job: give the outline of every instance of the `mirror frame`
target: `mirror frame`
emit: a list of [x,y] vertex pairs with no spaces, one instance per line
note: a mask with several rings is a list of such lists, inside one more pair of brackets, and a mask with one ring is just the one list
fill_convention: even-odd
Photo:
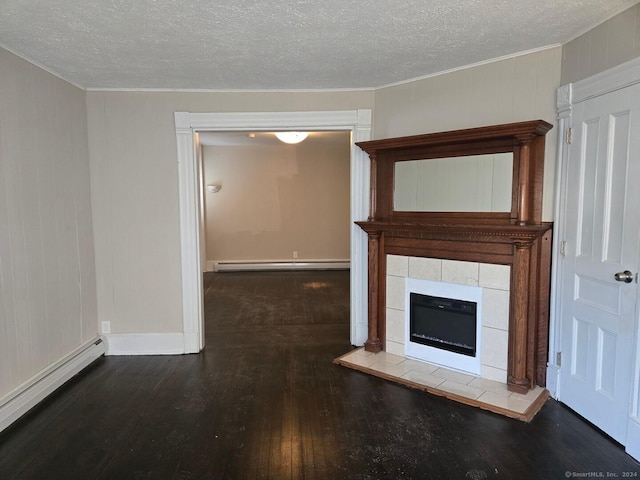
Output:
[[[542,120],[529,121],[460,130],[361,142],[355,143],[371,158],[370,210],[369,221],[382,221],[398,223],[518,225],[541,225],[545,137],[552,125]],[[512,152],[513,160],[511,208],[509,212],[415,212],[395,211],[394,206],[395,163],[403,161],[500,153]]]

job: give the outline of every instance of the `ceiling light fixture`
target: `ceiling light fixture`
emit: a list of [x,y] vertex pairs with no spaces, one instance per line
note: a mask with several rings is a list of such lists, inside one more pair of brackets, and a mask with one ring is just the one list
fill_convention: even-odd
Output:
[[284,132],[275,132],[275,136],[281,141],[285,143],[292,144],[296,144],[302,142],[308,136],[307,132],[288,131]]

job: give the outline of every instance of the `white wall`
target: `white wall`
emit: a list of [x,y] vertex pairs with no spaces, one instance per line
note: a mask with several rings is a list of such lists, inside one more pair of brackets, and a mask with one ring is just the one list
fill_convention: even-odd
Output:
[[98,306],[99,321],[111,321],[111,330],[115,334],[182,332],[182,309],[177,151],[174,118],[175,111],[206,112],[351,110],[373,107],[372,91],[243,93],[215,92],[91,92],[87,93],[92,198],[94,213]]
[[160,333],[181,331],[181,299],[180,244],[175,129],[173,122],[173,96],[149,94],[133,95],[96,94],[88,93],[87,103],[91,168],[91,187],[93,204],[99,321],[111,321],[111,333]]
[[637,4],[580,36],[563,46],[562,79],[562,84],[576,82],[630,60],[640,56],[640,4]]
[[222,184],[222,188],[218,193],[205,192],[205,205],[206,257],[208,261],[290,261],[296,251],[300,260],[350,260],[350,140],[348,132],[313,133],[298,145],[287,145],[276,140],[273,145],[253,146],[207,146],[203,147],[204,184]]
[[0,399],[86,342],[97,336],[97,320],[94,257],[90,197],[85,92],[0,48]]
[[[561,48],[557,47],[508,59],[493,62],[417,81],[377,90],[375,94],[374,127],[374,139],[443,131],[538,119],[542,119],[556,126],[555,91],[560,84]],[[545,165],[543,209],[543,221],[552,220],[557,129],[553,129],[547,135]]]

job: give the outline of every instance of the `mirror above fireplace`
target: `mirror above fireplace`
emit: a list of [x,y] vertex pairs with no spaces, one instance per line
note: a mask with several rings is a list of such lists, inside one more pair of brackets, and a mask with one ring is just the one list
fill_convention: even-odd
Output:
[[[356,144],[370,155],[371,163],[371,191],[370,220],[429,221],[464,224],[472,223],[534,225],[541,223],[545,135],[552,125],[542,120],[530,121],[453,131],[369,141]],[[456,204],[459,192],[467,187],[470,168],[478,172],[478,180],[492,176],[495,180],[498,208],[492,209],[490,205],[463,207],[473,202],[471,198],[461,205]],[[424,207],[409,197],[435,194],[433,188],[442,189],[446,189],[432,205]],[[473,189],[479,194],[493,198],[493,192],[479,191],[474,184]],[[423,175],[424,181],[418,185],[418,175]],[[482,163],[491,163],[488,167],[479,168]],[[413,169],[417,174],[411,179]],[[476,165],[469,168],[466,164]]]
[[513,152],[415,160],[394,163],[394,211],[411,212],[510,212],[512,200]]

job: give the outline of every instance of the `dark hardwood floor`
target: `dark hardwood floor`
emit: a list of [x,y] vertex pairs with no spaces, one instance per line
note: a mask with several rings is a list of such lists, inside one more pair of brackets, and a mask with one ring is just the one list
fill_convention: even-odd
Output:
[[408,388],[332,364],[333,359],[349,350],[349,273],[342,271],[311,272],[205,274],[206,350],[198,355],[101,358],[0,436],[0,479],[332,479],[559,479],[611,474],[640,476],[640,467],[622,448],[558,403],[550,399],[530,425]]

